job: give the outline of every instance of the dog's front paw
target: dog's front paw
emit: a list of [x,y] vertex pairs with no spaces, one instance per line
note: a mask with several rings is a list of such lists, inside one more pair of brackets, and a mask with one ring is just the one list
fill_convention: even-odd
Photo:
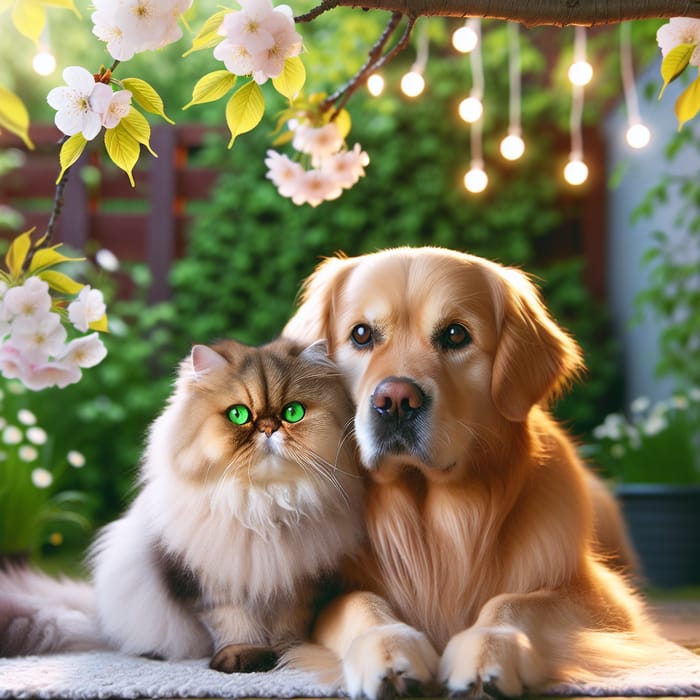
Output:
[[278,656],[274,649],[265,646],[241,644],[230,644],[219,649],[210,661],[210,669],[228,673],[245,673],[271,670],[277,664]]
[[439,664],[439,677],[453,696],[484,697],[492,695],[520,696],[526,688],[536,691],[547,680],[546,665],[526,634],[513,626],[473,627],[454,636],[446,647]]
[[348,693],[353,698],[365,697],[371,700],[384,700],[414,690],[416,685],[423,686],[433,681],[439,664],[439,657],[426,635],[405,624],[397,623],[378,626],[368,630],[354,640],[343,660],[344,674]]

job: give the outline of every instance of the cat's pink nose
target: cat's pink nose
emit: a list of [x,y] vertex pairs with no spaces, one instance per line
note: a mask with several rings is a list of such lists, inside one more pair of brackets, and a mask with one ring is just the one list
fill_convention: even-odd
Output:
[[278,419],[271,417],[264,417],[257,420],[255,424],[256,428],[261,432],[264,432],[268,438],[276,431],[280,428],[281,423]]

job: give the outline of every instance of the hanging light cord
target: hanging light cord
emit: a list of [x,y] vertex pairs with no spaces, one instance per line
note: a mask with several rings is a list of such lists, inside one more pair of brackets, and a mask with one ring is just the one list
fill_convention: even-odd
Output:
[[519,24],[509,21],[508,26],[509,50],[509,86],[510,90],[509,109],[509,133],[520,136],[521,132],[521,68],[520,53]]
[[622,22],[619,27],[621,73],[628,116],[628,120],[632,125],[641,122],[638,98],[635,81],[631,45],[631,27],[629,22]]
[[[484,90],[484,78],[481,48],[481,24],[480,20],[475,20],[473,24],[473,28],[478,38],[477,44],[474,50],[469,54],[472,77],[472,85],[471,96],[475,97],[482,101]],[[483,118],[471,124],[470,135],[472,162],[473,167],[483,167],[482,128]]]

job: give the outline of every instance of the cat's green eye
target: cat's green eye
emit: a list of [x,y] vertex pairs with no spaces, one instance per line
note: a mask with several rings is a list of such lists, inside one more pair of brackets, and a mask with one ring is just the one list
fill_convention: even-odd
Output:
[[244,405],[239,404],[233,406],[228,409],[227,414],[228,419],[233,423],[237,425],[243,425],[249,422],[251,418],[250,410]]
[[290,423],[296,423],[302,420],[305,415],[305,407],[299,402],[295,401],[289,403],[283,408],[282,415],[283,420]]

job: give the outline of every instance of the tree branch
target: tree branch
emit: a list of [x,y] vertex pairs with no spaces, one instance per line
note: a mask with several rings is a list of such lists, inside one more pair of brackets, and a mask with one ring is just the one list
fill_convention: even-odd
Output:
[[422,16],[476,17],[516,21],[528,26],[551,25],[562,27],[569,25],[581,25],[585,26],[606,25],[632,20],[685,16],[700,18],[700,0],[522,0],[515,2],[508,0],[323,0],[319,5],[301,18],[296,21],[309,21],[326,11],[339,6],[395,12],[414,18]]

